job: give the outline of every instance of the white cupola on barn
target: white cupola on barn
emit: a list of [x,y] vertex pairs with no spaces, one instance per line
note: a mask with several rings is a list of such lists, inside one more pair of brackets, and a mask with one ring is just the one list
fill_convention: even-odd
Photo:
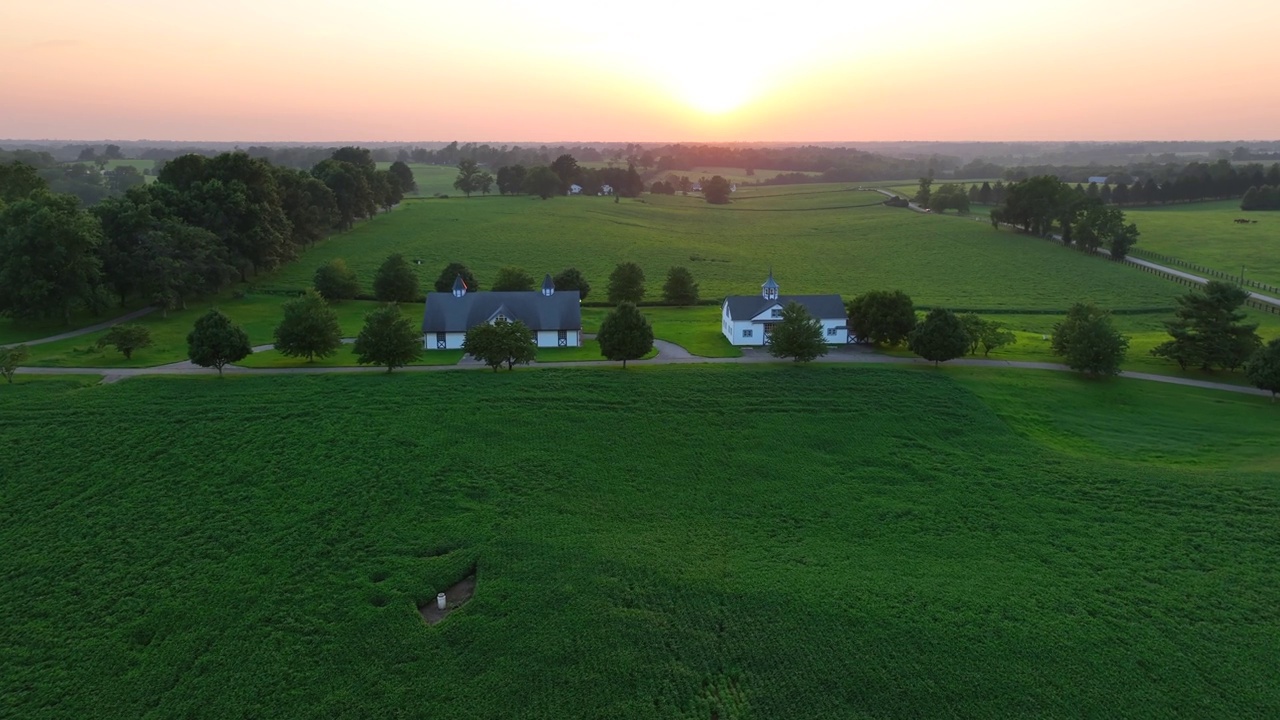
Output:
[[467,286],[460,273],[456,278],[452,290],[454,297],[460,298],[466,295],[467,291]]
[[774,280],[771,268],[767,279],[762,285],[762,297],[767,300],[777,300],[779,296],[779,284]]
[[549,273],[545,276],[541,290],[543,297],[551,297],[555,291],[554,283],[550,274]]

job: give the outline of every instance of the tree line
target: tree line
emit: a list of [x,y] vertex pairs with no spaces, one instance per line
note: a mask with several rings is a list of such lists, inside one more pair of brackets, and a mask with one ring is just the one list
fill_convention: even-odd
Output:
[[[572,154],[562,154],[548,164],[529,167],[519,164],[500,166],[496,172],[496,185],[499,192],[504,195],[525,194],[538,196],[544,199],[568,193],[572,185],[578,185],[584,194],[595,195],[603,192],[619,197],[638,197],[644,190],[644,183],[634,164],[628,164],[625,169],[616,167],[596,168],[583,168]],[[479,172],[472,161],[464,160],[459,163],[459,182],[463,180],[465,172]]]
[[994,228],[1006,223],[1038,236],[1047,237],[1057,230],[1064,245],[1074,245],[1087,252],[1095,252],[1105,246],[1114,259],[1123,259],[1140,235],[1135,224],[1125,222],[1124,212],[1113,206],[1104,205],[1100,199],[1070,186],[1053,176],[1039,176],[1010,184],[1005,190],[1002,203],[991,210],[990,220]]
[[95,311],[136,298],[167,311],[197,297],[210,295],[254,274],[275,269],[335,229],[349,228],[355,221],[394,206],[414,184],[407,165],[379,171],[366,149],[341,148],[307,172],[279,167],[240,152],[215,156],[185,155],[164,164],[155,183],[135,187],[83,210],[74,196],[55,192],[34,167],[16,161],[0,167],[0,314],[18,318],[63,317],[68,320],[77,307]]

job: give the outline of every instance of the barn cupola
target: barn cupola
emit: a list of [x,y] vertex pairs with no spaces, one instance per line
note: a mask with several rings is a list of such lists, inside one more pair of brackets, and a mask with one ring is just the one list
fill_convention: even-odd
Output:
[[453,285],[452,292],[455,297],[460,298],[464,296],[467,292],[467,286],[461,275],[458,275]]
[[771,268],[767,279],[762,285],[762,297],[767,300],[777,300],[779,296],[779,284],[774,280]]
[[542,285],[541,292],[544,297],[551,297],[555,291],[554,283],[550,274],[548,273],[545,277]]

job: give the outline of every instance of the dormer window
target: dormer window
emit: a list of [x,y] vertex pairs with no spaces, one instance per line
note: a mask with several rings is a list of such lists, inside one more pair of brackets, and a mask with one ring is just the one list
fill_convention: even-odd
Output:
[[494,323],[501,322],[507,322],[507,317],[503,314],[498,314],[494,319]]

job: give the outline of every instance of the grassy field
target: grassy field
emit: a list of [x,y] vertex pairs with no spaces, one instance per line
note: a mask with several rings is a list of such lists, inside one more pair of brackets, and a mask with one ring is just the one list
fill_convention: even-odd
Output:
[[[149,378],[96,387],[81,379],[27,379],[0,388],[0,441],[10,450],[0,481],[1,714],[17,717],[386,717],[423,710],[443,717],[548,718],[1197,717],[1273,717],[1280,714],[1280,584],[1278,412],[1263,399],[1136,382],[1092,383],[1065,374],[818,367],[702,367],[267,378]],[[438,626],[425,626],[416,608],[475,569],[476,597]]]
[[925,216],[879,205],[849,208],[876,202],[873,194],[815,185],[788,195],[748,198],[726,207],[712,207],[694,198],[649,196],[620,203],[597,197],[558,198],[548,201],[519,197],[490,197],[411,203],[319,245],[263,286],[292,289],[306,287],[316,267],[335,257],[344,257],[366,284],[385,257],[395,251],[424,263],[416,268],[426,286],[449,261],[467,262],[483,285],[504,265],[518,265],[537,275],[576,265],[597,287],[589,301],[602,294],[608,274],[618,261],[636,261],[647,271],[650,297],[657,295],[667,267],[687,265],[701,285],[702,297],[719,298],[729,294],[754,294],[771,266],[785,293],[837,292],[851,296],[869,289],[900,288],[921,303],[983,308],[1062,309],[1079,300],[1092,300],[1112,308],[1170,307],[1178,286],[1133,270],[1082,256],[1045,242],[995,230],[980,223]]
[[[408,194],[407,197],[432,197],[437,194],[452,195],[462,195],[452,187],[458,173],[457,167],[415,163],[408,163],[418,187],[416,192]],[[379,169],[387,169],[391,166],[392,162],[382,162],[378,164]]]
[[[248,295],[241,298],[224,297],[212,302],[190,304],[187,310],[172,311],[164,318],[157,312],[135,321],[150,328],[153,346],[135,352],[129,361],[113,348],[97,349],[96,342],[106,331],[31,347],[29,365],[38,366],[83,367],[147,367],[185,360],[187,356],[186,338],[198,318],[214,305],[244,328],[254,346],[274,343],[273,331],[283,317],[282,305],[290,298],[278,295]],[[345,337],[354,337],[363,325],[365,315],[378,307],[378,303],[367,301],[350,301],[333,305]],[[418,326],[421,322],[423,307],[420,303],[400,305],[403,314]],[[280,361],[274,364],[261,365],[266,359],[245,359],[246,366],[278,366],[279,362],[306,364],[302,361],[288,359],[273,353]],[[323,364],[337,364],[332,357]]]
[[[1258,212],[1241,212],[1237,200],[1195,203],[1145,209],[1125,209],[1126,216],[1138,225],[1141,232],[1139,248],[1218,270],[1234,276],[1238,276],[1243,266],[1247,278],[1280,287],[1280,211]],[[1232,221],[1237,218],[1256,220],[1257,224],[1237,224]]]

